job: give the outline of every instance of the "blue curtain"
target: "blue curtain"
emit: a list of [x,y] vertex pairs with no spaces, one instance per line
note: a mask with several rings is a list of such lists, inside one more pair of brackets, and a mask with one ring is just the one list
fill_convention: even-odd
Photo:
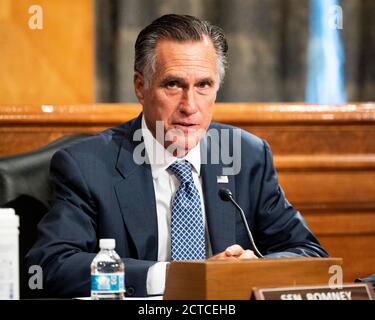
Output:
[[306,94],[306,103],[329,104],[337,104],[346,102],[346,98],[343,69],[344,63],[344,52],[340,36],[340,31],[342,28],[342,11],[338,0],[310,0],[310,36],[308,48],[308,64]]

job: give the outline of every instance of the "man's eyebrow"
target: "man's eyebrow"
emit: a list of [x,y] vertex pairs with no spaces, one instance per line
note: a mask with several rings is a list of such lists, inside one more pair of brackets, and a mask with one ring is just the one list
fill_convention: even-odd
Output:
[[183,78],[176,76],[168,76],[162,80],[162,85],[168,84],[168,83],[172,82],[185,83],[185,80]]
[[210,77],[206,77],[201,79],[200,79],[196,82],[199,83],[206,82],[210,84],[211,85],[213,85],[215,82],[215,80]]
[[[170,75],[171,76],[167,76],[161,81],[161,85],[164,86],[171,82],[176,82],[179,84],[184,85],[186,82],[184,78],[176,76]],[[208,84],[213,85],[215,84],[215,80],[210,77],[203,77],[205,78],[198,79],[196,82],[196,84],[205,83],[210,83]]]

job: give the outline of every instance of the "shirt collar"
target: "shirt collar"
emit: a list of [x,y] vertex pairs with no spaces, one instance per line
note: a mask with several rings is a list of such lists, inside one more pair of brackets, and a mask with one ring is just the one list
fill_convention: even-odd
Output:
[[151,165],[152,175],[154,179],[157,179],[160,174],[164,171],[167,170],[170,165],[176,161],[185,160],[192,164],[193,170],[195,170],[199,177],[200,174],[201,160],[200,145],[200,141],[196,146],[190,150],[186,156],[182,158],[178,158],[174,156],[169,152],[156,140],[147,126],[143,114],[142,117],[142,132],[144,140],[146,152],[150,165]]

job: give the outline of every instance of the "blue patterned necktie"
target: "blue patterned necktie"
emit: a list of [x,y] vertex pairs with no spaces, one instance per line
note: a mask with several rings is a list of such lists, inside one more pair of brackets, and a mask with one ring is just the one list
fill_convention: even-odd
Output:
[[180,185],[174,197],[172,205],[171,232],[171,260],[196,260],[205,259],[205,238],[200,196],[198,191],[194,183],[192,173],[192,165],[185,160],[180,162],[174,162],[168,169],[180,180]]

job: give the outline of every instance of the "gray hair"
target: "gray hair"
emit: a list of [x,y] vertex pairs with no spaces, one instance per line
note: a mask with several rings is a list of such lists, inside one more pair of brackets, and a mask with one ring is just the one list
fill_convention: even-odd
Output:
[[185,15],[168,14],[158,18],[140,32],[135,43],[135,57],[134,70],[142,74],[145,80],[145,86],[148,86],[151,78],[155,71],[156,58],[155,49],[159,40],[190,41],[202,41],[206,35],[212,42],[215,49],[217,60],[217,73],[219,85],[223,82],[227,65],[227,55],[228,47],[226,39],[221,28],[211,24],[207,21],[203,21],[193,16]]

